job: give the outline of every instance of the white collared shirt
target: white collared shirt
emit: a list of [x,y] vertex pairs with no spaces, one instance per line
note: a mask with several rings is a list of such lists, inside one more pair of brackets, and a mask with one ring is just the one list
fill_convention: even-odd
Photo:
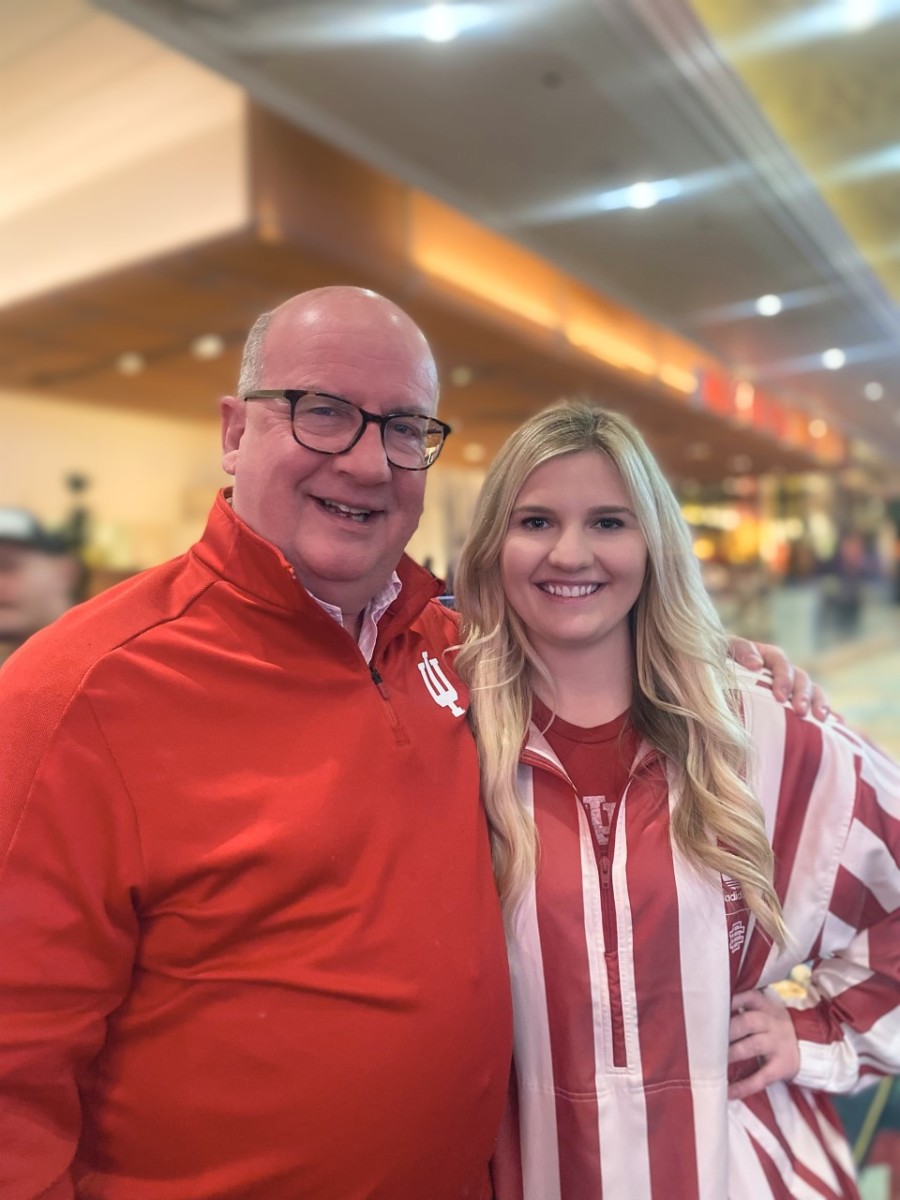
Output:
[[[395,571],[388,582],[369,602],[364,611],[358,641],[359,648],[367,663],[371,662],[377,638],[377,623],[400,593],[402,584],[398,575]],[[310,592],[312,599],[340,625],[345,628],[342,611],[337,607],[320,599]]]

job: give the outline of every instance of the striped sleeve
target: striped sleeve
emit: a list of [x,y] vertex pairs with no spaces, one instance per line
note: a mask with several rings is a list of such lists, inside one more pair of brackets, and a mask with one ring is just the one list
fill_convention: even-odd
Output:
[[[825,919],[812,949],[812,974],[809,995],[789,1005],[800,1048],[801,1066],[795,1084],[835,1092],[850,1092],[866,1086],[874,1075],[900,1072],[900,766],[844,726],[830,722],[822,730],[820,756],[807,817],[828,822],[833,816],[835,832],[843,829],[848,807],[850,817],[841,841],[839,865],[832,875]],[[816,866],[799,858],[793,870],[806,874]],[[788,732],[786,755],[792,739]]]

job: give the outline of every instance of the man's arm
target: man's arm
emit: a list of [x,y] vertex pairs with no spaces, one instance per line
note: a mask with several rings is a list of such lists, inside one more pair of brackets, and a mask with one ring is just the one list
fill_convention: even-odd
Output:
[[0,1127],[4,1149],[0,1153],[0,1200],[19,1200],[37,1196],[65,1200],[73,1195],[69,1173],[81,1129],[79,1089],[104,1041],[107,1015],[119,1005],[128,991],[139,928],[132,900],[143,874],[134,817],[119,775],[88,703],[79,697],[57,714],[52,695],[31,696],[5,673],[0,682]]
[[813,682],[807,672],[791,663],[784,651],[772,644],[753,642],[741,637],[730,635],[730,654],[735,661],[749,670],[768,669],[773,677],[773,693],[776,699],[790,702],[795,712],[802,716],[810,712],[820,720],[824,720],[830,711],[826,695],[821,687]]

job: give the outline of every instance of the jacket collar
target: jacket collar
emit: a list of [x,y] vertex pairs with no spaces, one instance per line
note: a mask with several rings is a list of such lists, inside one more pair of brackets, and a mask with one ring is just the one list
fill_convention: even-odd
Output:
[[[523,765],[545,769],[568,780],[568,775],[542,731],[532,719],[529,726],[520,756],[520,760]],[[638,746],[631,768],[632,775],[639,772],[644,775],[651,766],[661,763],[661,757],[649,741],[642,738]]]
[[[231,494],[230,488],[219,493],[210,513],[204,535],[190,550],[206,567],[244,592],[270,605],[300,613],[326,615],[296,578],[293,568],[281,552],[271,543],[257,534],[235,514],[229,502]],[[440,582],[405,554],[396,568],[402,584],[401,591],[379,622],[379,630],[383,637],[399,626],[406,627],[424,607],[430,598],[441,592]]]

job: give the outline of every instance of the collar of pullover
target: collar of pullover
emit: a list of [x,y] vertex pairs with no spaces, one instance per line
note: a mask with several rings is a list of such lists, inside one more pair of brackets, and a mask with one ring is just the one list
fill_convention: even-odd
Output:
[[[232,489],[225,489],[217,496],[202,539],[193,547],[193,551],[209,569],[247,593],[269,604],[292,611],[318,614],[331,620],[297,580],[291,565],[276,547],[249,528],[234,512],[229,502]],[[441,592],[440,582],[405,554],[396,568],[403,588],[379,623],[380,633],[388,633],[399,620],[405,626],[418,614],[430,598]]]

